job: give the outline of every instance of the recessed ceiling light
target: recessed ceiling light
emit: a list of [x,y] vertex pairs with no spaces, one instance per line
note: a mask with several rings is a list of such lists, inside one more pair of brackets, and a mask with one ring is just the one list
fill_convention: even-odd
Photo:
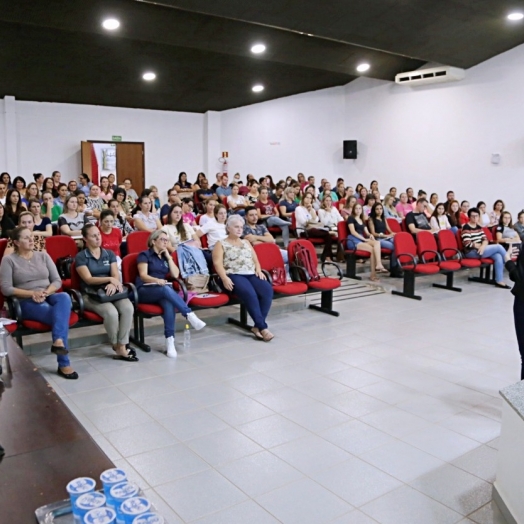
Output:
[[524,14],[520,12],[513,12],[515,13],[511,13],[507,16],[508,20],[514,21],[518,21],[523,19],[524,18]]
[[156,74],[152,72],[147,72],[143,74],[142,78],[147,81],[151,81],[155,79],[156,78]]
[[120,23],[117,19],[111,18],[110,18],[103,21],[102,26],[107,30],[113,30],[117,29],[120,25]]
[[363,63],[359,65],[358,64],[357,68],[356,68],[358,72],[365,72],[369,70],[370,69],[370,65],[367,63]]
[[264,86],[259,84],[252,86],[252,91],[255,92],[260,92],[264,90]]
[[263,44],[256,44],[251,47],[251,52],[255,54],[259,54],[264,52],[266,50],[266,46]]

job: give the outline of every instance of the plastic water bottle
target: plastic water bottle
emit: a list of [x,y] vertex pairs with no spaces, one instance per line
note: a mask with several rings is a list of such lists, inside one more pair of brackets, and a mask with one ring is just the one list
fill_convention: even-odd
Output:
[[0,322],[0,360],[4,358],[8,355],[7,348],[7,338],[8,334],[2,322]]
[[186,351],[186,349],[190,349],[191,343],[191,335],[189,327],[189,324],[186,323],[184,333],[183,343],[183,347]]

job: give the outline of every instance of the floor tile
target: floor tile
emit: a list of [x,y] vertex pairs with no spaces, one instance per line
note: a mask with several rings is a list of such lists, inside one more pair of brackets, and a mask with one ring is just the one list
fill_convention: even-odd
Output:
[[494,482],[496,474],[497,462],[497,450],[494,449],[488,446],[480,446],[474,450],[454,460],[452,464],[480,478],[489,482]]
[[508,524],[502,513],[496,504],[492,501],[476,511],[469,515],[470,522],[473,522],[477,524]]
[[489,442],[500,435],[500,423],[476,413],[468,411],[464,411],[441,422],[441,425],[456,432],[483,443]]
[[251,396],[268,391],[270,391],[282,388],[284,384],[262,373],[251,373],[241,377],[234,378],[228,381],[229,385],[236,390],[246,395]]
[[138,402],[138,403],[144,411],[157,420],[159,420],[173,416],[190,411],[193,411],[201,408],[201,405],[194,400],[190,398],[182,392],[178,391],[167,394],[143,399]]
[[403,486],[363,506],[361,510],[382,524],[404,524],[408,523],[439,524],[452,524],[458,522],[462,518],[460,514],[408,486]]
[[181,441],[185,441],[193,439],[228,428],[229,426],[219,418],[205,409],[189,412],[166,418],[161,421],[162,425],[178,439]]
[[322,524],[330,522],[335,518],[348,512],[352,507],[341,499],[318,484],[309,479],[303,479],[260,496],[255,499],[260,505],[284,524]]
[[307,475],[311,475],[315,473],[329,468],[350,458],[350,454],[315,435],[311,435],[274,448],[270,451],[296,468]]
[[248,495],[253,498],[300,479],[304,476],[294,468],[270,452],[265,451],[238,460],[225,465],[218,467],[218,471],[240,489]]
[[358,510],[354,510],[330,522],[330,524],[378,524],[375,520]]
[[427,426],[429,423],[421,418],[394,407],[380,410],[362,417],[361,418],[362,421],[380,430],[390,434],[398,438],[410,433],[421,429]]
[[268,417],[263,418],[241,425],[237,426],[238,431],[247,436],[260,445],[265,448],[271,448],[299,438],[309,433],[305,428],[278,414],[275,414]]
[[95,426],[103,433],[125,428],[129,428],[152,420],[147,413],[135,404],[129,403],[111,407],[101,410],[87,412],[86,415]]
[[382,495],[401,486],[401,482],[375,467],[353,456],[352,458],[329,469],[323,471],[315,476],[316,481],[354,506],[359,507],[374,499]]
[[394,440],[394,437],[362,422],[358,420],[353,420],[323,431],[320,434],[323,438],[349,452],[354,455],[358,455],[379,447]]
[[221,404],[209,407],[209,411],[213,413],[230,425],[235,426],[250,422],[273,414],[273,411],[260,403],[247,397],[244,397],[239,399]]
[[176,444],[171,446],[158,449],[130,457],[127,460],[148,483],[149,485],[153,487],[209,469],[209,465],[200,458],[183,444]]
[[215,383],[185,390],[184,394],[202,406],[210,406],[242,398],[242,394],[226,384]]
[[351,417],[321,402],[314,402],[305,406],[301,406],[282,412],[282,415],[309,430],[314,432],[318,432],[351,420]]
[[492,485],[466,472],[448,464],[444,465],[427,474],[420,477],[410,483],[412,487],[460,513],[462,515],[466,516],[483,506],[491,500],[492,496]]
[[209,470],[158,486],[157,491],[161,496],[186,523],[199,519],[243,502],[248,497],[215,470]]
[[69,398],[79,407],[82,412],[87,412],[97,410],[128,403],[130,399],[116,387],[112,386],[95,390],[70,394]]
[[322,400],[351,391],[352,389],[340,383],[325,377],[320,376],[320,377],[302,382],[293,385],[293,388],[317,400]]
[[257,524],[278,524],[279,522],[259,505],[253,501],[250,500],[218,512],[197,521],[193,521],[197,524],[244,524],[248,523]]
[[118,389],[126,395],[127,397],[136,402],[144,401],[149,398],[174,392],[173,379],[170,377],[163,377],[155,376],[155,377],[123,384],[119,385]]
[[312,403],[312,398],[290,387],[286,387],[279,389],[254,395],[253,398],[260,403],[276,412],[280,412],[294,408],[303,405]]
[[261,447],[253,441],[235,429],[229,428],[187,442],[187,446],[210,464],[214,466],[227,463],[252,454],[262,451]]
[[358,418],[381,409],[387,408],[390,405],[360,391],[354,390],[346,393],[329,398],[324,400],[325,403],[334,408],[354,418]]
[[419,396],[399,403],[395,406],[403,410],[418,416],[430,422],[437,422],[443,420],[463,411],[462,406],[453,402],[447,401],[424,395]]
[[360,458],[400,480],[404,482],[408,482],[441,466],[444,462],[410,445],[400,441],[393,441],[375,449],[362,454]]
[[172,445],[178,442],[168,430],[161,426],[158,422],[152,421],[142,424],[133,426],[132,429],[126,428],[104,434],[107,439],[124,458],[160,448]]
[[379,382],[381,377],[360,369],[351,367],[341,371],[328,375],[328,378],[334,380],[354,389],[358,389]]

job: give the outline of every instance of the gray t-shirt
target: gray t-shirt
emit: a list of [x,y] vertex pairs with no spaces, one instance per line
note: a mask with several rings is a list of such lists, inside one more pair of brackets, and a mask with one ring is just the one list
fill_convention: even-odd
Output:
[[58,219],[58,227],[59,231],[63,225],[68,225],[71,231],[81,231],[86,222],[86,218],[84,213],[78,213],[76,217],[72,218],[65,214],[60,215]]
[[3,257],[0,267],[0,284],[1,290],[4,296],[12,296],[15,288],[34,291],[45,290],[51,283],[57,290],[61,287],[62,283],[56,267],[51,258],[46,252],[33,252],[33,256],[27,260],[15,253]]
[[[88,249],[84,249],[76,255],[75,262],[76,268],[86,266],[92,277],[107,277],[111,276],[111,264],[117,262],[115,252],[108,250],[102,248],[100,257],[97,260]],[[81,278],[81,288],[83,292],[88,286]]]

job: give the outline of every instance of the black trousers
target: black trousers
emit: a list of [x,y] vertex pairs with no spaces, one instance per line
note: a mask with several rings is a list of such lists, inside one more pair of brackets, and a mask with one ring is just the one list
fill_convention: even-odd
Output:
[[514,315],[515,329],[520,353],[521,357],[521,380],[524,380],[524,314],[524,300],[515,296],[513,309]]
[[323,258],[328,257],[333,257],[332,250],[332,236],[327,230],[312,228],[313,229],[308,229],[307,233],[309,237],[316,238],[322,238],[325,242],[323,252],[322,254]]

